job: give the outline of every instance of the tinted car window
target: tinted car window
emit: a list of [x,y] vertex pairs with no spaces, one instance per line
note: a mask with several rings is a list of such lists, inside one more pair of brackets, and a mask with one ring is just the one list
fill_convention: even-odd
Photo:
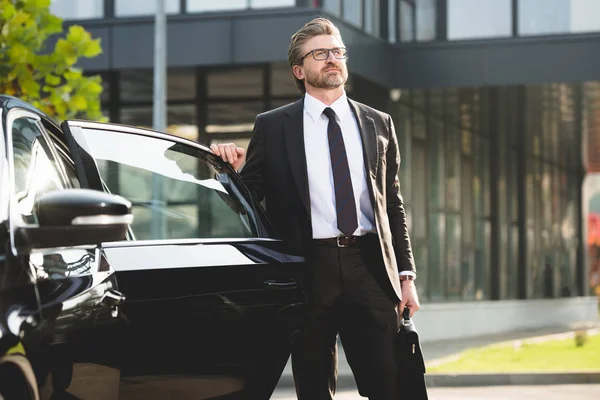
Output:
[[15,194],[19,212],[25,222],[35,224],[37,219],[34,213],[34,200],[45,192],[65,188],[54,158],[51,152],[50,147],[39,126],[35,120],[28,118],[20,118],[15,120],[12,126],[12,136]]
[[45,123],[44,127],[51,144],[53,145],[57,155],[58,155],[58,164],[61,168],[67,181],[66,183],[69,188],[80,188],[81,186],[76,173],[75,167],[67,146],[65,143],[65,139],[63,133],[53,128],[49,128]]
[[107,131],[84,129],[85,136],[89,149],[97,164],[104,186],[112,193],[121,195],[132,202],[134,221],[131,227],[136,240],[196,238],[242,238],[259,236],[250,203],[243,195],[243,191],[226,169],[208,154],[193,147],[158,138]]

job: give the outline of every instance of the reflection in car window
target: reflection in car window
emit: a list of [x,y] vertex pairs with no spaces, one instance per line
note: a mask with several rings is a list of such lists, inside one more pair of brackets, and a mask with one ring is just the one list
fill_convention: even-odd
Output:
[[61,179],[47,141],[41,132],[35,120],[28,118],[20,118],[15,120],[12,126],[12,132],[15,194],[18,207],[24,221],[28,223],[38,223],[33,210],[35,200],[43,193],[54,190],[65,188]]
[[96,262],[94,251],[79,249],[65,249],[58,251],[35,252],[30,254],[29,262],[35,275],[38,279],[59,279],[67,277],[78,276],[89,274],[94,271]]
[[134,217],[132,228],[135,239],[141,240],[156,239],[206,238],[239,238],[259,236],[255,225],[253,211],[227,170],[221,168],[219,163],[200,150],[171,141],[150,137],[106,131],[85,129],[85,136],[89,150],[96,161],[104,184],[111,193],[118,194],[131,201]]
[[61,132],[54,129],[49,129],[44,123],[44,128],[45,128],[51,144],[53,145],[57,155],[58,155],[58,163],[62,168],[64,175],[67,180],[67,187],[72,188],[80,188],[81,186],[76,173],[74,163],[69,155],[68,147],[64,143],[64,138]]

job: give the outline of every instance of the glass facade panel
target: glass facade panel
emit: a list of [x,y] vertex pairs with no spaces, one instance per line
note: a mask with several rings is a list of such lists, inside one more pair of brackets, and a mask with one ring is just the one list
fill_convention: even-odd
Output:
[[419,266],[418,275],[419,273],[419,279],[416,280],[415,283],[418,293],[428,293],[429,291],[429,259],[428,249],[427,246],[418,243],[412,247],[413,249],[415,264]]
[[571,221],[570,208],[581,210],[574,199],[581,188],[572,188],[572,193],[565,189],[570,179],[577,180],[576,170],[568,170],[560,155],[560,144],[564,136],[569,136],[568,142],[576,143],[578,135],[576,131],[574,103],[577,91],[570,85],[556,83],[526,87],[526,134],[528,171],[526,189],[526,207],[528,234],[527,248],[528,262],[528,295],[533,298],[552,298],[560,296],[569,296],[578,290],[574,282],[577,260],[578,244],[575,239],[577,228]]
[[512,35],[512,5],[511,0],[448,0],[448,14],[447,18],[448,32],[448,39],[468,39],[494,37],[507,37]]
[[246,102],[217,102],[208,104],[206,132],[210,134],[217,133],[252,132],[256,116],[265,110],[263,102],[250,101]]
[[[154,80],[153,71],[148,69],[140,70],[136,68],[131,70],[123,70],[119,72],[119,80],[120,100],[126,102],[152,102],[153,96]],[[196,97],[195,80],[194,71],[190,69],[169,69],[167,73],[167,100],[192,100]]]
[[[152,15],[156,13],[156,1],[140,0],[115,0],[115,15],[118,17],[141,16]],[[169,14],[176,14],[180,12],[180,0],[165,0],[165,11]]]
[[268,8],[287,7],[291,7],[296,5],[296,0],[251,0],[251,8]]
[[[446,250],[445,245],[446,241],[445,212],[434,212],[430,213],[429,226],[429,258],[430,262],[429,266],[429,298],[435,301],[445,299],[445,280],[446,270],[445,266],[446,256]],[[420,268],[419,264],[416,268]]]
[[413,224],[413,235],[416,238],[427,238],[427,189],[427,149],[424,142],[418,141],[413,141],[412,147],[413,175],[413,210],[415,217]]
[[379,37],[379,31],[380,23],[379,25],[380,9],[380,0],[364,0],[365,22],[364,28],[366,32]]
[[446,155],[446,205],[448,209],[455,210],[460,210],[460,195],[461,191],[460,172],[460,166],[461,162],[460,158],[459,137],[459,132],[456,128],[448,126],[444,134]]
[[363,0],[343,0],[343,8],[342,6],[343,15],[342,15],[344,19],[358,26],[362,26],[363,10],[362,5],[363,7]]
[[426,117],[424,113],[420,110],[414,109],[412,113],[413,120],[412,129],[413,137],[417,139],[426,139],[427,135],[426,124]]
[[[122,107],[119,123],[129,125],[150,128],[152,127],[153,119],[153,109],[151,105],[148,106]],[[196,113],[194,105],[190,104],[191,105],[167,105],[167,132],[174,125],[188,125],[195,126],[196,121],[195,116]]]
[[412,141],[411,137],[412,131],[412,123],[410,117],[411,113],[409,108],[402,104],[398,104],[395,114],[395,126],[399,141],[399,145],[401,157],[401,163],[399,171],[399,176],[403,198],[405,204],[412,204],[413,200],[412,193],[412,166]]
[[461,208],[462,212],[461,237],[462,241],[461,264],[461,299],[473,299],[475,290],[474,273],[475,266],[474,239],[475,220],[473,210],[473,163],[471,157],[463,157],[463,161],[461,170],[462,176],[462,194],[461,198],[462,206]]
[[52,14],[56,15],[64,19],[71,20],[104,18],[104,0],[89,0],[85,1],[77,0],[51,0],[50,10]]
[[589,32],[600,31],[600,20],[597,15],[600,15],[600,3],[596,0],[519,0],[518,13],[518,33],[521,35],[535,35],[569,33]]
[[208,94],[209,98],[216,97],[230,97],[234,98],[243,97],[257,97],[263,95],[263,87],[264,76],[262,68],[238,68],[238,69],[210,71],[207,75]]
[[430,41],[435,40],[436,36],[436,0],[420,0],[415,2],[416,10],[416,41]]
[[239,10],[248,8],[248,0],[221,0],[217,1],[197,0],[187,0],[187,12],[201,12],[220,11]]
[[[401,187],[411,218],[410,228],[415,248],[428,247],[427,282],[422,297],[430,301],[490,299],[491,293],[498,293],[501,299],[514,299],[520,295],[520,268],[527,270],[527,298],[566,296],[576,291],[577,225],[573,222],[580,213],[576,200],[579,190],[575,182],[566,193],[566,182],[577,181],[576,175],[559,162],[561,148],[576,148],[575,91],[571,85],[551,84],[525,88],[525,112],[518,112],[521,88],[456,88],[421,90],[404,90],[399,100],[394,100],[391,113],[396,123],[404,165],[411,165],[412,171],[400,170],[401,181],[412,183]],[[519,232],[519,197],[520,171],[519,148],[525,148],[527,152],[524,175],[526,237],[521,238]],[[499,281],[490,282],[492,246],[497,246]],[[526,240],[526,264],[519,265],[521,240]],[[492,210],[492,183],[496,186],[499,199]],[[498,235],[492,243],[492,221],[498,221]],[[498,174],[498,182],[491,182],[492,162]],[[492,123],[498,123],[497,129],[490,130]],[[490,155],[492,151],[500,152],[495,158]],[[500,137],[490,138],[491,131]],[[526,119],[522,122],[517,120],[518,115]],[[430,180],[422,186],[423,178]]]
[[334,15],[340,16],[341,3],[341,0],[323,0],[322,3],[322,8],[326,10]]
[[300,96],[300,92],[296,85],[291,69],[287,63],[273,63],[271,69],[271,92],[273,96],[293,96],[295,95]]
[[396,1],[389,1],[388,4],[388,39],[390,43],[395,43],[398,38],[396,19]]
[[475,276],[475,299],[480,300],[489,299],[490,283],[491,256],[490,254],[491,232],[491,222],[487,219],[476,219],[476,232],[475,263],[476,267],[474,272]]
[[462,290],[461,273],[461,222],[460,215],[454,214],[448,214],[446,217],[446,242],[447,246],[446,259],[446,272],[447,276],[446,283],[446,298],[456,300],[460,299]]
[[429,132],[430,136],[429,144],[430,150],[430,180],[431,184],[430,197],[430,204],[433,209],[443,209],[445,205],[445,188],[444,184],[445,180],[445,161],[444,140],[443,122],[434,118],[430,118],[430,126],[431,128]]
[[413,4],[406,1],[400,1],[399,17],[400,21],[399,20],[400,25],[399,29],[400,41],[405,42],[415,41],[415,25],[414,8]]

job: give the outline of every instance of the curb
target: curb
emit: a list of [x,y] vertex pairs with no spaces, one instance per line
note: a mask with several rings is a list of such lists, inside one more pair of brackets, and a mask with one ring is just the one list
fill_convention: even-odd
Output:
[[555,373],[526,373],[474,374],[426,374],[426,380],[428,387],[449,387],[472,386],[481,386],[540,385],[573,384],[596,384],[600,383],[600,371],[594,372],[577,372]]
[[[577,384],[600,384],[600,371],[592,372],[543,373],[505,373],[495,374],[491,373],[487,374],[425,374],[427,387],[466,387],[489,386],[514,386],[544,385]],[[349,374],[338,375],[338,389],[347,388],[354,388],[356,385],[353,375]],[[292,374],[283,374],[279,382],[278,386],[284,388],[294,388],[294,382]]]

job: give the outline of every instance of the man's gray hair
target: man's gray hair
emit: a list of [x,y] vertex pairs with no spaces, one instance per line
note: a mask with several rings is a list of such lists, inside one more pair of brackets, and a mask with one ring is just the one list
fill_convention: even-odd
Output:
[[[329,20],[325,18],[316,18],[306,24],[292,36],[288,49],[288,61],[292,69],[296,65],[303,65],[304,57],[303,47],[306,42],[314,37],[322,35],[330,35],[337,36],[342,44],[343,42],[339,29]],[[294,74],[294,79],[299,90],[304,94],[306,91],[304,81],[299,79]]]

